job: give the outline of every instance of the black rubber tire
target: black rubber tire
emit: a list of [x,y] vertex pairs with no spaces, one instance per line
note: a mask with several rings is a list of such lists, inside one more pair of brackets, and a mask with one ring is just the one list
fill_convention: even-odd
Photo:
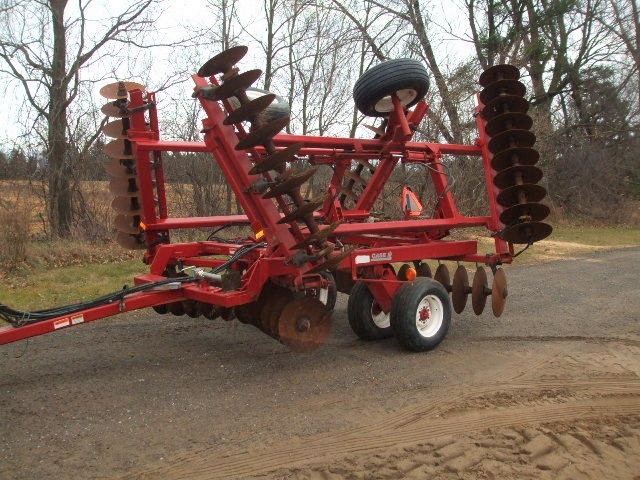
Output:
[[[258,120],[268,123],[290,115],[290,107],[286,99],[276,94],[275,100],[262,112],[258,116]],[[250,101],[272,92],[266,90],[252,87],[251,87],[245,91]],[[236,97],[230,97],[229,100],[231,104],[234,108],[238,108],[240,104]]]
[[416,96],[406,103],[405,107],[409,108],[414,105],[425,96],[429,88],[429,78],[427,70],[421,62],[411,59],[403,58],[385,61],[367,70],[357,81],[354,86],[353,95],[355,103],[359,111],[367,116],[380,117],[386,116],[390,113],[377,111],[374,107],[378,101],[400,90],[407,89],[412,89],[416,91]]
[[354,333],[360,338],[368,341],[385,339],[393,336],[393,331],[391,327],[382,328],[376,325],[372,317],[372,307],[374,302],[374,298],[367,286],[365,282],[359,281],[355,283],[348,300],[348,307],[347,311],[349,324]]
[[[407,350],[421,352],[433,349],[444,339],[450,326],[452,309],[449,296],[443,286],[433,279],[420,277],[413,282],[402,285],[394,297],[391,312],[391,327],[400,344]],[[442,322],[433,334],[426,336],[419,331],[416,320],[416,315],[420,302],[429,295],[435,296],[439,300],[442,311]]]
[[[328,293],[326,302],[323,302],[328,312],[333,312],[337,298],[337,287],[333,275],[328,271],[322,271],[318,273],[328,280],[332,282],[330,287],[328,289]],[[315,290],[311,292],[309,292],[311,297],[312,296],[319,299],[319,291]]]

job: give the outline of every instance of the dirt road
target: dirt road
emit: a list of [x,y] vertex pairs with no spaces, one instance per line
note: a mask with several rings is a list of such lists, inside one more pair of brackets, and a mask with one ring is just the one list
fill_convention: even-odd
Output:
[[394,340],[363,344],[348,330],[345,297],[339,299],[330,343],[310,356],[297,356],[251,327],[234,323],[158,316],[148,313],[96,323],[31,340],[26,351],[24,342],[0,347],[0,479],[89,478],[180,479],[240,478],[312,479],[489,478],[609,478],[640,479],[640,247],[593,254],[581,259],[508,269],[509,299],[504,316],[495,320],[488,311],[478,318],[469,312],[456,316],[450,334],[437,350],[422,355],[402,352]]

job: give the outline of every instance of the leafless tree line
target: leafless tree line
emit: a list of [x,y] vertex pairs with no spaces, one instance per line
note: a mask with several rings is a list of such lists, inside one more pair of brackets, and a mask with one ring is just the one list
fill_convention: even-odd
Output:
[[[154,28],[164,6],[158,0],[139,0],[101,19],[96,29],[96,0],[80,0],[70,5],[67,0],[0,0],[0,81],[22,89],[25,102],[20,120],[25,134],[0,157],[0,176],[16,176],[18,158],[41,159],[32,175],[45,175],[48,217],[52,235],[68,236],[81,207],[78,181],[99,178],[101,116],[91,97],[92,84],[125,72],[140,73],[139,52],[171,43],[180,54],[165,73],[168,78],[189,81],[186,71],[194,71],[210,55],[237,44],[249,44],[251,53],[244,62],[263,69],[261,87],[287,98],[293,111],[290,131],[302,134],[361,135],[360,123],[374,123],[361,117],[350,96],[353,83],[367,68],[387,58],[410,57],[422,60],[431,74],[432,86],[427,98],[431,108],[418,136],[433,141],[474,142],[476,126],[472,115],[478,75],[484,69],[499,63],[513,63],[522,69],[527,87],[552,204],[569,215],[604,216],[622,202],[636,202],[640,193],[638,130],[640,123],[640,19],[636,0],[461,0],[441,3],[412,0],[208,0],[202,28],[194,21],[179,38],[164,38]],[[236,210],[228,184],[209,157],[185,156],[167,159],[174,181],[189,183],[193,214]],[[199,137],[200,113],[185,83],[167,90],[161,102],[164,136],[193,140]],[[482,208],[476,201],[482,181],[472,160],[457,159],[449,166],[457,193],[470,208]],[[416,182],[418,190],[427,195],[424,172],[407,167],[396,174],[397,182]],[[322,174],[308,190],[322,192]],[[26,155],[9,155],[14,146],[28,151]]]

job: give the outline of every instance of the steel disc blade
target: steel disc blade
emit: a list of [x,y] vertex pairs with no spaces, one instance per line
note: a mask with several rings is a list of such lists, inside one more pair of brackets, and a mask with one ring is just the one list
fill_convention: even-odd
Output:
[[431,268],[430,268],[429,264],[428,264],[424,262],[420,262],[416,267],[417,275],[420,277],[426,277],[431,278],[432,276]]
[[463,312],[466,305],[468,295],[469,283],[467,270],[464,266],[460,265],[456,270],[454,275],[452,287],[452,303],[455,312],[459,314]]
[[529,102],[525,99],[521,97],[513,95],[503,95],[494,99],[486,105],[481,112],[482,117],[489,121],[498,115],[510,112],[515,112],[526,113],[529,108]]
[[507,149],[515,147],[532,147],[536,141],[536,137],[532,132],[528,130],[513,129],[511,130],[505,131],[491,138],[488,144],[488,147],[491,152],[495,154]]
[[488,293],[488,283],[486,271],[483,267],[479,266],[474,275],[472,286],[472,304],[473,310],[476,315],[480,315],[484,310]]
[[283,217],[277,222],[278,224],[289,223],[293,221],[302,220],[306,217],[310,215],[323,205],[324,200],[320,200],[316,201],[311,201],[306,203],[303,206],[292,211],[290,214]]
[[358,196],[350,189],[345,187],[341,189],[341,195],[344,195],[349,198],[356,204],[358,200]]
[[128,137],[126,131],[129,127],[125,128],[123,120],[115,120],[108,123],[102,128],[102,133],[109,137],[119,139],[124,139]]
[[176,316],[180,316],[184,315],[185,311],[184,310],[184,306],[182,301],[177,301],[179,302],[175,302],[168,304],[168,309],[170,313]]
[[134,157],[132,154],[131,144],[128,140],[122,139],[117,139],[119,140],[114,140],[108,143],[104,146],[104,150],[105,154],[111,158],[120,159],[133,159]]
[[294,193],[298,188],[312,177],[316,172],[318,167],[314,167],[314,168],[290,175],[282,182],[269,189],[262,197],[266,199],[275,197],[281,195]]
[[288,303],[281,312],[278,323],[278,340],[296,353],[311,353],[325,343],[330,334],[332,326],[331,313],[327,311],[325,305],[316,298],[306,296],[296,298]]
[[344,171],[344,176],[348,179],[353,181],[365,187],[367,186],[367,181],[354,172],[349,170]]
[[500,317],[503,312],[508,294],[506,276],[503,269],[497,269],[494,275],[492,286],[492,309],[495,317]]
[[512,225],[506,227],[497,234],[498,237],[508,242],[515,244],[527,244],[539,241],[549,236],[552,232],[552,226],[542,222],[530,221],[532,222],[525,222]]
[[356,248],[356,246],[345,247],[344,251],[336,255],[330,257],[323,263],[310,269],[307,273],[317,273],[323,271],[328,271],[335,270],[345,258],[349,257],[353,252]]
[[261,76],[262,71],[258,69],[253,69],[234,76],[222,83],[213,93],[213,99],[218,100],[226,99],[235,95],[240,90],[245,90],[251,86]]
[[366,158],[356,157],[354,160],[365,168],[369,169],[371,173],[374,173],[376,167],[372,164]]
[[122,102],[122,106],[117,104],[120,102],[109,102],[101,107],[101,112],[106,116],[116,118],[124,118],[130,115],[126,109],[126,102]]
[[126,99],[128,96],[128,92],[134,90],[146,90],[146,86],[135,82],[128,82],[117,82],[103,86],[99,91],[100,95],[105,98],[112,99]]
[[508,225],[516,222],[531,221],[540,221],[546,218],[550,212],[549,207],[539,203],[529,202],[527,203],[517,204],[510,207],[503,211],[500,215],[500,220],[503,224]]
[[329,225],[324,228],[313,234],[309,235],[300,242],[292,247],[294,249],[301,249],[314,243],[322,242],[332,235],[336,228],[344,222],[344,220],[339,220]]
[[269,141],[289,124],[290,118],[287,116],[273,121],[252,131],[237,144],[235,148],[237,150],[242,150],[255,147],[259,145],[262,145]]
[[532,127],[533,121],[531,117],[526,114],[517,112],[511,112],[498,115],[486,124],[486,133],[490,136],[494,136],[507,130],[515,129],[528,130]]
[[104,164],[104,168],[107,173],[112,176],[118,178],[133,178],[137,175],[130,170],[127,166],[123,165],[119,160],[115,159]]
[[139,220],[137,220],[135,216],[130,216],[122,214],[118,214],[114,220],[114,226],[118,231],[130,234],[138,234],[142,232],[139,226]]
[[110,182],[108,187],[110,192],[116,196],[127,197],[137,197],[139,194],[135,181],[128,179],[113,178]]
[[491,165],[494,170],[499,171],[515,165],[534,165],[539,162],[540,155],[536,149],[525,147],[524,148],[517,147],[513,148],[509,148],[494,155],[491,161]]
[[507,64],[501,64],[490,67],[480,75],[479,83],[483,88],[494,82],[500,80],[518,80],[520,77],[520,72],[518,68],[513,65]]
[[146,248],[143,241],[136,235],[132,235],[121,232],[118,232],[116,238],[117,243],[124,248],[132,250],[140,250]]
[[497,173],[493,181],[495,186],[496,186],[500,189],[505,189],[514,185],[517,185],[521,183],[527,183],[531,184],[539,182],[543,175],[542,170],[535,166],[525,165],[518,165],[503,170]]
[[500,96],[508,95],[522,97],[526,94],[526,87],[519,81],[511,79],[504,79],[493,82],[483,89],[480,95],[481,102],[486,105],[496,98]]
[[237,108],[227,116],[223,122],[225,125],[229,125],[246,121],[255,120],[256,117],[268,107],[275,100],[276,96],[275,94],[268,94],[257,98]]
[[302,143],[297,143],[291,145],[268,156],[263,159],[258,163],[256,163],[252,169],[248,172],[250,175],[262,173],[273,170],[282,170],[281,167],[288,161],[292,160],[303,145]]
[[450,275],[448,267],[444,264],[440,264],[436,270],[433,278],[444,286],[447,291],[450,292],[452,288],[450,279]]
[[137,197],[115,196],[111,203],[112,208],[116,213],[128,215],[139,215],[142,211],[141,209],[136,207],[134,202],[137,202]]
[[509,207],[518,203],[535,202],[541,201],[546,195],[546,189],[540,185],[527,183],[519,185],[515,185],[502,190],[498,195],[496,199],[499,204],[506,207]]
[[208,60],[197,72],[198,76],[203,77],[209,77],[220,73],[224,73],[228,71],[239,61],[245,56],[249,48],[245,46],[237,46],[226,50]]

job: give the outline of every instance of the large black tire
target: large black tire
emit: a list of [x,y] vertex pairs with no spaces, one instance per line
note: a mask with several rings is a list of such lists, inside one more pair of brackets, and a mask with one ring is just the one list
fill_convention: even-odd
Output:
[[323,271],[318,273],[332,283],[327,289],[314,289],[307,292],[307,294],[319,300],[325,305],[328,312],[333,312],[337,298],[337,287],[333,275],[328,271]]
[[449,328],[451,320],[451,304],[446,289],[438,282],[429,278],[419,278],[413,282],[402,285],[396,294],[393,301],[390,320],[392,329],[400,344],[406,349],[420,352],[433,349],[443,340]]
[[[258,120],[268,123],[290,115],[290,107],[287,101],[282,97],[277,94],[275,100],[263,111],[258,116]],[[246,90],[246,93],[249,100],[253,100],[269,93],[269,91],[252,87]],[[241,105],[236,97],[230,97],[229,100],[231,104],[234,108],[238,108]]]
[[414,105],[425,96],[429,88],[429,79],[427,70],[420,61],[404,58],[385,61],[367,70],[357,81],[354,87],[353,95],[357,109],[365,115],[377,117],[386,116],[393,110],[393,106],[390,95],[396,93],[404,106],[408,108]]
[[348,321],[354,333],[360,338],[368,341],[385,339],[393,336],[393,331],[388,319],[388,314],[385,318],[382,312],[375,314],[376,306],[374,298],[367,286],[363,281],[356,282],[351,291],[348,302]]

